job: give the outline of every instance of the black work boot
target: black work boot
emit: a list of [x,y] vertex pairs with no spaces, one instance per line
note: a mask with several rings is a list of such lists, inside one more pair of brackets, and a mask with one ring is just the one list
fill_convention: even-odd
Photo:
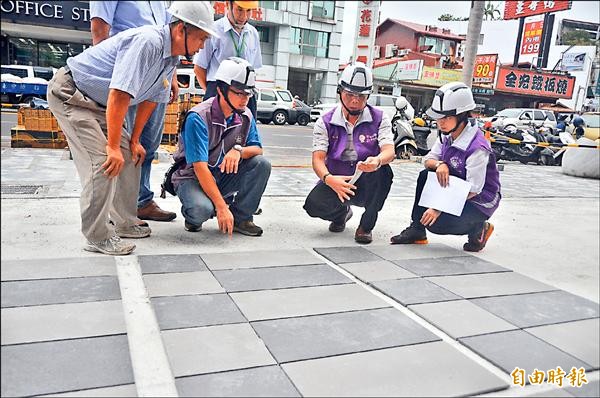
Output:
[[414,225],[416,223],[410,223],[412,224],[398,235],[396,235],[391,238],[391,244],[427,244],[428,242],[426,233],[425,228],[420,228]]
[[471,252],[478,252],[482,250],[485,246],[487,241],[492,234],[494,230],[494,225],[486,221],[483,225],[481,231],[476,234],[469,234],[468,238],[468,242],[463,245],[463,250]]
[[349,219],[354,215],[350,206],[348,206],[348,212],[347,212],[343,222],[336,222],[332,221],[329,226],[329,231],[332,232],[343,232],[345,229],[346,224]]

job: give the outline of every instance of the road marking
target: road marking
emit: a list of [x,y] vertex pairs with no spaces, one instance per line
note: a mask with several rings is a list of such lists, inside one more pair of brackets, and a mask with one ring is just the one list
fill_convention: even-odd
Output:
[[138,396],[155,396],[174,397],[178,396],[173,376],[161,336],[159,327],[144,284],[139,263],[136,256],[128,256],[115,258],[124,312],[131,359]]

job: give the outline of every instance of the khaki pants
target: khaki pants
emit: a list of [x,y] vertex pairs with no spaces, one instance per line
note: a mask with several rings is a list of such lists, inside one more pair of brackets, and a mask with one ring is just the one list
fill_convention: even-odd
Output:
[[106,160],[107,131],[106,116],[106,109],[86,96],[77,89],[70,73],[61,68],[48,84],[47,98],[51,111],[56,118],[66,137],[82,186],[80,202],[82,233],[89,241],[96,242],[107,239],[115,234],[114,227],[109,222],[109,216],[117,228],[129,227],[137,222],[137,201],[140,177],[140,168],[134,166],[127,133],[123,128],[120,145],[125,162],[123,169],[117,177],[111,178],[106,177],[101,166]]

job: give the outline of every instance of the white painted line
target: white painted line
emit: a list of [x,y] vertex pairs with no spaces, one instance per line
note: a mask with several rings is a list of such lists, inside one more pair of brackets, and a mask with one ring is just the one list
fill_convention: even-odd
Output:
[[137,256],[115,257],[125,318],[131,359],[138,396],[143,397],[157,396],[166,397],[178,397],[174,379],[162,340],[159,327],[144,284]]

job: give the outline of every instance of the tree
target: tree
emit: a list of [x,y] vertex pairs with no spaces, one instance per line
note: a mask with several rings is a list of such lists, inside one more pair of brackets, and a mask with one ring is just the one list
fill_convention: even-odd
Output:
[[463,64],[462,80],[467,86],[471,87],[473,78],[473,70],[477,53],[479,37],[480,35],[484,11],[484,1],[472,1],[467,32],[466,49]]
[[[491,0],[486,3],[484,10],[484,20],[501,20],[502,18],[501,13],[499,9],[497,4],[493,4]],[[497,13],[497,18],[496,16]]]
[[561,39],[563,45],[572,45],[593,46],[597,44],[595,42],[586,31],[578,29],[574,29],[576,30],[566,31],[562,36],[562,41]]
[[440,21],[467,21],[468,19],[468,17],[456,17],[451,14],[443,14],[437,18]]

